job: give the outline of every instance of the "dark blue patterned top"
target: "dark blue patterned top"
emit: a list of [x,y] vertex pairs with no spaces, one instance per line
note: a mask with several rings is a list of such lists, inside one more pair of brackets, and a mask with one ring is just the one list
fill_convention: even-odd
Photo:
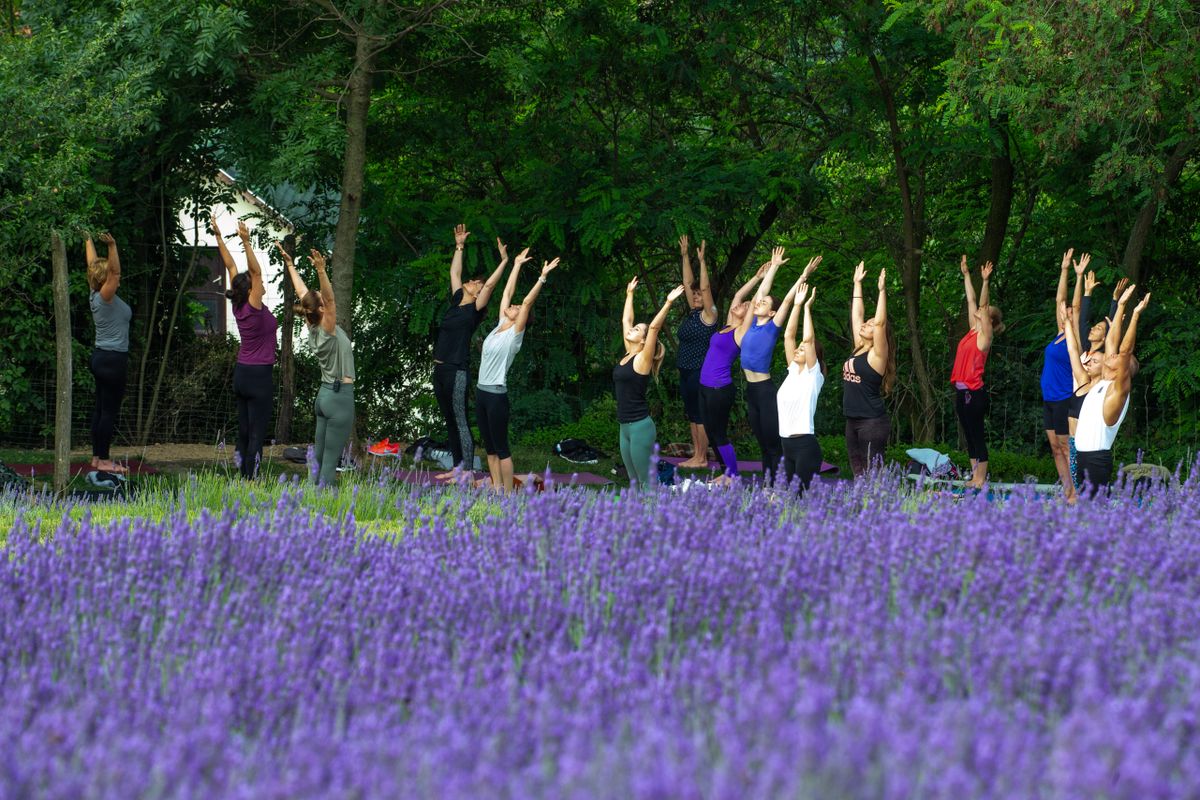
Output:
[[707,325],[701,319],[702,309],[694,309],[687,313],[680,324],[677,335],[678,343],[677,365],[679,369],[700,369],[704,361],[711,336],[717,329],[717,324]]

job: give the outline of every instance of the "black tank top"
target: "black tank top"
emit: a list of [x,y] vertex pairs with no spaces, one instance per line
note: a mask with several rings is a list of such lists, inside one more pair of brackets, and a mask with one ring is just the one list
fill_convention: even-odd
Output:
[[843,367],[843,416],[854,419],[868,419],[881,417],[887,414],[881,394],[883,377],[870,366],[867,352],[847,359]]
[[639,421],[648,417],[649,412],[646,394],[650,376],[638,374],[633,367],[634,357],[624,364],[619,364],[613,368],[617,419],[619,423],[630,423]]

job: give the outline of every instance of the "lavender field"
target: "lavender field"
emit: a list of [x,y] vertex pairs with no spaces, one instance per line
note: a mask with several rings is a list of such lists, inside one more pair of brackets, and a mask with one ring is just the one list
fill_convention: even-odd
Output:
[[802,500],[767,490],[616,494],[570,489],[501,499],[458,488],[416,491],[366,483],[334,495],[288,485],[250,489],[213,478],[123,516],[120,507],[80,510],[12,508],[0,579],[0,797],[230,797],[993,798],[1171,798],[1200,796],[1200,480],[1068,507],[1023,491],[1003,502],[935,494],[883,474],[871,482],[822,484]]

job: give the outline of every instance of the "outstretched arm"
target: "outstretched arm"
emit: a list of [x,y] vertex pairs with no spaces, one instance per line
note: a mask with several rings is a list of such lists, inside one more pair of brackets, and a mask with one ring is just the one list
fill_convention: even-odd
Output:
[[990,305],[990,278],[994,271],[994,266],[991,261],[986,262],[981,270],[982,281],[979,302],[980,307]]
[[334,334],[337,323],[337,311],[333,288],[327,274],[325,257],[317,249],[312,249],[310,254],[318,275],[320,291],[325,308],[322,318],[321,326],[326,333]]
[[772,321],[777,327],[786,327],[790,322],[796,294],[802,282],[798,280],[789,290],[781,302],[779,307]]
[[851,325],[854,350],[857,351],[862,345],[862,340],[859,332],[864,322],[863,282],[866,273],[864,261],[860,261],[856,267],[853,276],[853,282],[851,312]]
[[768,264],[764,263],[750,279],[736,292],[730,306],[739,305],[744,302],[753,290],[755,286],[764,276],[767,270]]
[[1120,352],[1119,348],[1121,343],[1123,320],[1126,305],[1136,289],[1136,285],[1130,285],[1122,294],[1118,301],[1115,313],[1110,322],[1107,334],[1105,351],[1110,354]]
[[242,242],[247,262],[248,272],[251,278],[251,288],[249,296],[249,304],[256,309],[262,308],[265,291],[262,272],[253,249],[249,231],[244,222],[239,221],[238,232]]
[[1060,311],[1061,303],[1065,302],[1067,298],[1067,288],[1068,272],[1072,262],[1073,248],[1070,248],[1063,256],[1060,268],[1060,275],[1056,295],[1055,304],[1056,322],[1060,331],[1064,323],[1064,320]]
[[810,369],[817,365],[818,359],[815,344],[815,335],[811,312],[811,308],[815,297],[815,286],[810,291],[807,300],[803,303],[804,309],[804,319],[803,340],[805,347],[805,355],[806,367]]
[[94,243],[90,235],[85,237],[85,253],[86,265],[90,268],[92,262],[96,260],[98,256]]
[[1122,338],[1119,353],[1124,355],[1133,353],[1136,342],[1136,327],[1141,314],[1147,306],[1151,297],[1151,293],[1147,293],[1134,309],[1130,317],[1129,325]]
[[887,316],[885,269],[881,269],[878,281],[878,292],[877,307],[874,319],[875,329],[871,352],[877,358],[877,363],[871,363],[869,354],[868,361],[872,367],[882,374],[889,357],[889,345],[885,331]]
[[772,250],[771,260],[768,263],[768,268],[757,291],[755,296],[757,300],[769,295],[774,278],[780,266],[788,261],[789,259],[784,258],[784,247],[777,247]]
[[454,233],[456,245],[450,268],[451,294],[457,293],[462,287],[462,266],[465,243],[470,234],[466,229],[465,224],[459,224],[454,228]]
[[707,268],[705,253],[706,249],[706,241],[702,240],[697,252],[700,268],[700,285],[703,309],[701,315],[702,321],[707,325],[714,325],[717,321],[717,311]]
[[623,309],[622,318],[622,335],[626,337],[634,325],[634,317],[633,294],[638,285],[638,280],[636,276],[631,279],[627,285],[626,297]]
[[277,241],[276,245],[290,277],[297,302],[298,302],[304,297],[308,290],[304,282],[295,267],[292,257],[289,255],[281,241]]
[[978,309],[976,301],[976,295],[971,278],[966,255],[962,253],[959,268],[963,277],[965,294],[967,304],[968,320],[972,322]]
[[[799,327],[800,314],[791,314],[787,320],[784,335],[784,341],[786,362],[790,365],[795,357],[797,332]],[[792,291],[795,296],[794,302],[803,304],[808,291],[807,285],[798,280]]]
[[[517,256],[502,294],[500,306],[500,319],[503,321],[505,314],[511,303],[516,287],[521,266],[530,259],[528,255],[529,249],[528,247],[521,251]],[[498,244],[502,245],[498,239]]]
[[[689,239],[686,234],[679,237],[679,241],[681,260],[682,281],[684,286],[689,290],[695,281],[695,277],[691,265],[689,251]],[[689,291],[688,296],[689,307],[693,309],[703,307],[696,304]]]
[[493,292],[495,287],[503,275],[504,270],[508,262],[508,258],[506,246],[497,237],[497,244],[501,259],[493,273],[488,277],[476,298],[475,303],[476,310],[483,310],[487,305]]
[[1060,311],[1066,321],[1064,328],[1065,340],[1067,347],[1073,378],[1077,387],[1085,385],[1089,382],[1089,378],[1081,360],[1082,352],[1080,341],[1074,319],[1074,310],[1063,302],[1063,307]]
[[[1075,273],[1075,284],[1071,307],[1077,320],[1081,318],[1081,306],[1082,302],[1083,286],[1086,281],[1085,276],[1086,268],[1090,261],[1090,254],[1084,252],[1079,259],[1072,262]],[[1082,336],[1086,337],[1086,333]]]
[[539,295],[542,287],[546,283],[548,274],[559,265],[560,258],[555,258],[552,262],[544,262],[540,276],[526,296],[519,311],[515,325],[517,332],[522,332],[525,328],[534,303]]
[[1081,343],[1088,341],[1089,327],[1089,322],[1091,315],[1091,296],[1097,284],[1096,276],[1094,271],[1089,271],[1085,277],[1083,298],[1079,307],[1075,322],[1078,328],[1078,336]]
[[108,270],[106,279],[99,291],[102,299],[106,302],[111,302],[119,287],[121,274],[121,269],[117,244],[114,238],[109,233],[105,233],[100,236],[101,242],[107,245],[108,250],[107,257],[107,264]]
[[228,249],[214,215],[210,215],[209,224],[217,244],[218,253],[221,260],[227,271],[231,285],[238,272],[235,263]]
[[648,374],[652,366],[658,342],[658,337],[672,305],[685,291],[685,287],[681,284],[673,289],[668,295],[665,302],[648,326],[642,350],[634,357],[634,369],[640,374]]

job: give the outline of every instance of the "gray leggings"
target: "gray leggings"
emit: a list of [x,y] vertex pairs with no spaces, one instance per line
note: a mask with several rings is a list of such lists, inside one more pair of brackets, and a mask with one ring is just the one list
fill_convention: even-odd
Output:
[[620,447],[621,457],[631,481],[636,480],[641,487],[650,487],[650,462],[656,440],[656,427],[652,419],[648,416],[640,420],[630,423],[620,423]]
[[329,383],[322,383],[315,401],[316,425],[314,452],[319,471],[317,481],[319,485],[331,485],[335,482],[338,463],[352,432],[354,421],[354,400],[353,385],[342,383],[336,391]]

